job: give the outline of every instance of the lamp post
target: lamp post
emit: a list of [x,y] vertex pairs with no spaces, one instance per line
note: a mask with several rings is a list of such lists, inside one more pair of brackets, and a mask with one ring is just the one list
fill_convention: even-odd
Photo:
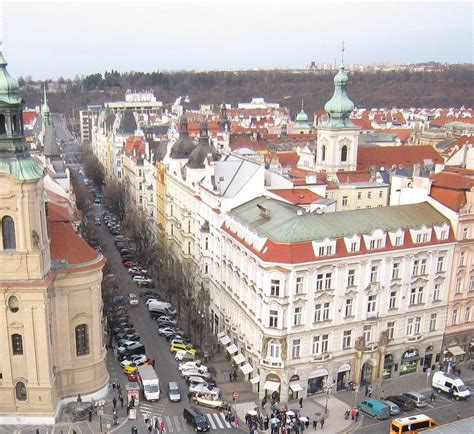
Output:
[[326,383],[324,387],[324,390],[326,394],[325,409],[325,414],[327,414],[328,410],[328,401],[329,395],[332,390],[332,387],[333,385],[329,383]]

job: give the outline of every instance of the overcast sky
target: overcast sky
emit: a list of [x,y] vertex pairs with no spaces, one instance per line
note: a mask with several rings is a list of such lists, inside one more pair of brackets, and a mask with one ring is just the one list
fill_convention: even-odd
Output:
[[318,63],[330,62],[340,58],[341,40],[345,41],[346,63],[368,63],[383,62],[402,63],[434,60],[444,62],[473,62],[473,6],[471,1],[352,1],[286,0],[203,1],[157,0],[152,2],[126,1],[65,1],[57,2],[6,0],[3,6],[2,28],[3,50],[11,73],[17,77],[30,75],[36,79],[68,77],[113,69],[121,71],[139,70],[150,71],[157,70],[272,67],[307,67],[313,59]]

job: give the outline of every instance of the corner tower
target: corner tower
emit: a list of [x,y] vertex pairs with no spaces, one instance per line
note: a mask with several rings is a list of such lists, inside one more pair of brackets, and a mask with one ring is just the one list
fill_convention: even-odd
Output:
[[315,159],[315,169],[319,171],[330,173],[335,173],[339,171],[352,171],[357,169],[357,158],[359,131],[359,127],[355,126],[349,119],[351,113],[354,108],[354,104],[347,95],[346,87],[349,79],[345,71],[343,61],[342,61],[334,80],[334,93],[331,99],[326,103],[324,108],[328,115],[328,120],[318,126],[318,135]]

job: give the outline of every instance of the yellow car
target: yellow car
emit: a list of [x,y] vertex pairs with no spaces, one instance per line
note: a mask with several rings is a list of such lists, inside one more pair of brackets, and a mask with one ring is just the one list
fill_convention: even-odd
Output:
[[193,355],[196,353],[196,349],[193,348],[185,344],[181,343],[174,343],[176,344],[172,344],[169,348],[170,351],[175,353],[176,352],[180,350],[184,350]]
[[151,364],[153,363],[149,363],[151,359],[147,359],[146,361],[134,362],[131,363],[123,368],[123,370],[124,374],[129,375],[137,372],[138,371],[138,367],[147,364]]

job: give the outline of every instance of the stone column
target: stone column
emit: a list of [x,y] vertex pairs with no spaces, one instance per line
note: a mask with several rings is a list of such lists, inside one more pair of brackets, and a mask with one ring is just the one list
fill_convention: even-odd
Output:
[[34,382],[38,384],[38,366],[36,342],[35,320],[33,311],[34,307],[32,304],[25,304],[23,308],[24,334],[24,352],[26,360],[28,381],[30,385]]
[[355,359],[353,376],[353,380],[356,384],[360,384],[361,378],[362,358],[363,352],[359,350],[357,350]]
[[8,332],[7,311],[8,308],[4,305],[0,305],[0,342],[4,343],[2,346],[2,350],[0,354],[3,354],[3,357],[0,357],[0,365],[2,368],[3,382],[4,384],[11,383],[12,379],[11,361],[10,352],[10,340]]
[[379,356],[378,371],[376,380],[378,381],[382,381],[383,379],[384,363],[386,351],[386,347],[384,346],[380,346],[379,349]]

